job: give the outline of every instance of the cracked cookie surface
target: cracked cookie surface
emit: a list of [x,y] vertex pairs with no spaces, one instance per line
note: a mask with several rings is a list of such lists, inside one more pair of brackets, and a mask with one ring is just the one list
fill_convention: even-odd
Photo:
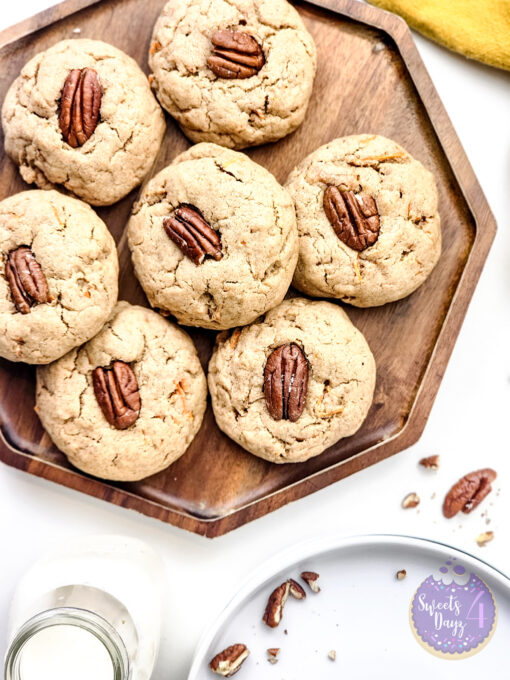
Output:
[[[0,241],[1,263],[0,288],[0,356],[10,360],[38,364],[48,363],[57,359],[73,348],[87,341],[99,331],[110,314],[117,300],[118,286],[118,259],[114,240],[104,223],[86,203],[51,190],[47,191],[33,190],[17,194],[0,202]],[[20,313],[16,307],[6,274],[7,259],[10,253],[23,246],[30,247],[48,283],[49,301],[32,306],[27,314]]]
[[[68,457],[72,464],[89,474],[106,479],[125,481],[139,480],[166,468],[184,453],[200,428],[205,410],[207,390],[205,377],[193,343],[186,333],[151,310],[120,301],[100,333],[80,348],[73,350],[58,361],[37,370],[36,409],[43,425],[54,442]],[[128,429],[119,430],[108,423],[94,394],[92,372],[97,367],[108,367],[116,360],[128,363],[135,375],[141,400],[141,407],[138,418]]]
[[[441,229],[436,185],[432,174],[398,144],[384,137],[373,135],[357,135],[337,139],[321,147],[306,158],[292,171],[286,183],[295,203],[299,237],[299,258],[293,282],[294,287],[312,296],[337,298],[359,307],[378,306],[407,296],[423,284],[437,263],[441,252]],[[346,245],[336,234],[323,208],[324,192],[328,186],[367,195],[375,199],[380,219],[380,232],[374,244],[359,252]]]
[[[316,48],[297,11],[285,0],[170,0],[165,6],[155,25],[149,58],[152,75],[152,85],[162,105],[178,122],[184,133],[194,142],[207,141],[238,149],[277,140],[293,132],[303,121],[311,94],[316,70]],[[218,78],[206,63],[212,51],[211,37],[217,31],[226,29],[244,32],[256,39],[264,52],[265,64],[256,74],[245,79]]]
[[[61,185],[73,194],[94,205],[109,205],[121,199],[140,183],[150,170],[160,146],[165,130],[164,115],[151,91],[146,77],[134,60],[117,48],[100,41],[79,39],[62,41],[32,58],[23,68],[20,75],[10,87],[3,105],[2,116],[6,151],[18,166],[24,180],[43,188]],[[99,122],[93,133],[81,147],[73,148],[64,141],[59,124],[59,109],[63,86],[71,70],[93,68],[97,73],[102,93]]]
[[[203,143],[190,148],[149,182],[136,205],[128,226],[128,239],[136,275],[153,307],[172,314],[183,324],[220,330],[249,323],[282,301],[290,285],[297,259],[298,243],[294,209],[291,198],[270,173],[243,154],[212,144]],[[219,260],[208,258],[196,265],[166,234],[163,222],[182,204],[196,207],[208,223],[220,236],[222,256]]]
[[[342,438],[354,434],[364,421],[372,402],[375,385],[376,371],[374,358],[364,337],[353,325],[344,311],[334,303],[295,298],[285,301],[251,326],[220,334],[209,366],[208,380],[215,417],[219,428],[241,446],[255,455],[276,463],[301,462],[319,454]],[[308,384],[304,411],[295,423],[288,420],[274,420],[269,413],[264,396],[264,370],[268,357],[275,348],[288,343],[296,343],[303,350],[308,362]]]

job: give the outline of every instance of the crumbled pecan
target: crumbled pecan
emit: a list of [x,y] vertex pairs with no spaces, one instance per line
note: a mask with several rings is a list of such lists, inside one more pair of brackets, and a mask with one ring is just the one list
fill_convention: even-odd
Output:
[[397,580],[403,580],[406,578],[407,574],[406,570],[404,569],[400,570],[399,570],[396,575]]
[[220,238],[217,232],[213,230],[196,207],[182,203],[175,211],[173,215],[163,220],[163,226],[168,236],[195,265],[200,265],[208,255],[218,261],[223,257]]
[[402,503],[402,507],[405,509],[409,509],[417,507],[420,503],[420,499],[418,495],[414,492],[409,494],[403,499]]
[[272,351],[267,360],[264,371],[263,384],[264,397],[269,414],[275,420],[289,420],[295,423],[302,414],[305,407],[308,383],[308,362],[303,350],[296,343],[290,343],[281,346]]
[[237,643],[227,648],[215,656],[211,661],[209,665],[210,669],[215,673],[220,675],[223,677],[230,677],[237,673],[250,653],[246,645]]
[[301,585],[294,580],[289,578],[289,587],[290,585],[289,591],[292,596],[296,599],[301,600],[306,598],[306,594],[304,590]]
[[89,67],[82,69],[74,69],[68,74],[62,90],[59,115],[59,125],[64,141],[74,148],[81,146],[92,136],[98,124],[102,93],[97,72]]
[[422,458],[419,462],[420,465],[427,469],[439,470],[440,455],[433,455],[431,456]]
[[245,32],[229,30],[221,30],[214,33],[211,39],[213,46],[213,51],[207,60],[207,64],[217,77],[230,79],[242,79],[254,76],[265,65],[265,58],[262,48],[254,37]]
[[349,247],[357,251],[362,251],[375,243],[379,237],[380,225],[380,219],[376,203],[373,197],[362,194],[356,194],[352,191],[342,191],[338,187],[329,185],[324,192],[323,206],[327,217],[339,239]]
[[277,658],[280,651],[280,648],[269,648],[268,650],[267,648],[268,660],[270,663],[275,664],[278,662],[278,658]]
[[21,314],[28,314],[33,305],[45,303],[50,301],[49,291],[46,278],[31,249],[26,246],[21,246],[9,253],[6,264],[5,273],[15,307]]
[[488,531],[478,535],[476,541],[479,547],[484,547],[490,542],[494,539],[494,532],[492,531]]
[[307,584],[314,593],[319,593],[321,589],[318,584],[319,574],[315,572],[311,571],[302,571],[301,576],[302,580]]
[[492,488],[491,484],[497,478],[497,474],[494,470],[486,468],[470,473],[459,480],[450,490],[446,496],[443,505],[443,513],[446,518],[452,518],[460,511],[467,514],[477,507],[484,498],[491,492]]
[[122,430],[132,426],[138,417],[141,407],[141,400],[136,377],[131,367],[123,361],[114,361],[110,368],[96,367],[92,374],[94,392],[98,403],[107,421],[117,429]]

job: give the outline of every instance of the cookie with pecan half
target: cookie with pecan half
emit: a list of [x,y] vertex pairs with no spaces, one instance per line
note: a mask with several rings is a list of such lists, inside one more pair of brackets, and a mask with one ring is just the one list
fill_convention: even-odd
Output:
[[11,86],[4,101],[2,115],[6,151],[18,166],[24,180],[43,188],[59,185],[93,205],[109,205],[123,198],[144,179],[153,164],[165,131],[164,115],[152,93],[145,75],[133,59],[118,49],[103,42],[86,39],[63,40],[33,57],[23,68],[20,75]]
[[135,273],[143,288],[151,305],[165,314],[173,314],[181,324],[221,330],[249,323],[282,301],[290,285],[297,259],[298,242],[294,206],[288,193],[268,171],[243,154],[214,144],[202,143],[190,148],[148,182],[133,210],[127,231]]
[[89,340],[100,330],[109,316],[117,300],[119,267],[115,243],[105,224],[86,203],[54,191],[33,190],[15,194],[0,202],[0,335],[0,356],[10,360],[36,364],[46,364],[59,358],[75,347]]
[[48,366],[37,368],[37,412],[48,434],[73,465],[87,473],[104,479],[124,481],[136,481],[165,469],[185,452],[199,430],[205,410],[207,390],[205,377],[193,342],[185,332],[151,310],[120,301],[102,330],[89,342]]
[[356,135],[337,139],[319,148],[307,157],[292,171],[285,185],[295,201],[300,246],[299,259],[292,284],[301,291],[315,297],[336,298],[358,307],[370,307],[401,299],[412,293],[424,283],[438,262],[441,251],[441,231],[436,184],[431,173],[396,142],[378,135]]
[[295,8],[286,0],[236,0],[232,3],[221,0],[193,0],[183,5],[182,0],[169,0],[163,8],[154,28],[149,54],[152,85],[161,104],[177,121],[185,135],[195,142],[211,142],[238,149],[278,140],[294,131],[303,121],[311,95],[316,69],[316,46]]
[[249,326],[219,335],[209,366],[208,380],[215,417],[219,428],[245,449],[262,458],[277,463],[301,462],[319,454],[342,438],[352,435],[359,429],[366,417],[372,402],[376,375],[375,361],[365,338],[353,325],[344,311],[334,303],[295,298],[286,301]]

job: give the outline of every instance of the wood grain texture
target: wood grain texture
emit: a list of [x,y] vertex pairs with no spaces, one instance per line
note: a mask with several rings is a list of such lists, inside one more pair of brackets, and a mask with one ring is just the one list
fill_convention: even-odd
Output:
[[[420,437],[495,232],[495,222],[478,183],[403,20],[355,0],[316,0],[294,2],[318,46],[319,67],[312,100],[305,123],[296,133],[277,143],[247,152],[283,182],[292,168],[308,153],[337,136],[365,132],[382,134],[396,140],[434,172],[438,183],[445,250],[438,265],[426,284],[406,300],[370,310],[346,308],[351,318],[367,337],[379,367],[374,403],[362,429],[354,437],[341,441],[319,457],[298,465],[276,465],[255,458],[238,447],[217,429],[210,406],[200,432],[186,454],[166,471],[138,483],[110,484],[88,477],[71,467],[46,436],[34,411],[34,367],[0,361],[0,457],[6,464],[209,537],[217,536],[377,462],[411,445]],[[132,55],[147,73],[147,56],[152,26],[165,0],[69,0],[0,34],[1,99],[26,60],[62,38],[76,37],[75,28],[81,29],[79,36],[106,40]],[[114,206],[97,210],[118,241],[121,266],[121,299],[148,304],[133,275],[123,232],[136,192]],[[154,172],[190,145],[171,119]],[[26,188],[12,162],[0,151],[0,199]],[[190,329],[205,368],[215,333]]]

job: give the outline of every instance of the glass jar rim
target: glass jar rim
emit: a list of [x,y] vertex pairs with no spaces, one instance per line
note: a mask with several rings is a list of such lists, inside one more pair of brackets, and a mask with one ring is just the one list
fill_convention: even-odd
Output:
[[4,672],[4,680],[22,680],[19,667],[22,649],[27,642],[35,635],[43,630],[54,626],[67,625],[75,626],[92,634],[104,645],[111,659],[113,671],[113,680],[128,680],[130,676],[129,660],[126,648],[122,639],[113,626],[101,616],[88,610],[70,607],[61,607],[46,610],[37,614],[25,622],[16,633],[8,648],[5,659]]

